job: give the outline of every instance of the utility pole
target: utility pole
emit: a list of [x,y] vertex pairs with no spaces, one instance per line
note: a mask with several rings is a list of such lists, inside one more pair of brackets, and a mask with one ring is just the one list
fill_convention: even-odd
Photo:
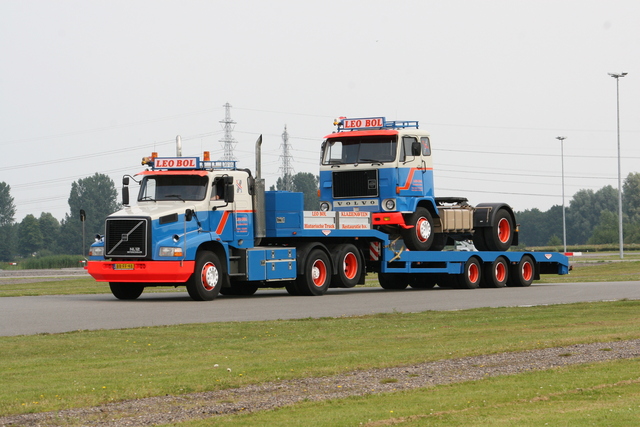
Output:
[[223,143],[223,148],[224,152],[223,157],[223,161],[233,161],[237,160],[234,155],[233,151],[237,142],[232,136],[232,132],[236,123],[231,118],[230,112],[231,106],[228,102],[222,106],[226,107],[225,108],[225,119],[220,121],[219,123],[223,124],[224,133],[224,137],[219,141]]
[[282,134],[282,139],[283,141],[281,145],[282,153],[280,157],[281,163],[281,167],[279,168],[282,172],[282,179],[284,186],[284,191],[293,191],[293,184],[292,179],[294,171],[292,164],[293,158],[290,153],[289,137],[286,126],[285,124],[284,131]]

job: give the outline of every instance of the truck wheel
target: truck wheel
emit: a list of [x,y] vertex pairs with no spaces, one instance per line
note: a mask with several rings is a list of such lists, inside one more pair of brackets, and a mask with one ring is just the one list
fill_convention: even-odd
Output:
[[459,274],[457,278],[457,289],[473,289],[478,288],[481,281],[482,275],[481,262],[475,257],[470,257],[466,262],[462,274]]
[[347,244],[336,247],[338,252],[336,259],[337,275],[335,275],[332,281],[337,287],[346,288],[354,287],[359,281],[362,273],[363,265],[361,254],[355,246],[351,244]]
[[533,258],[529,255],[525,254],[517,264],[512,265],[509,274],[509,278],[506,286],[517,287],[527,287],[531,285],[535,276],[535,264]]
[[209,301],[215,299],[218,295],[222,286],[222,282],[225,274],[221,263],[215,253],[204,251],[199,253],[196,259],[195,271],[186,284],[187,290],[192,299],[198,301]]
[[509,263],[505,257],[501,256],[492,262],[485,264],[483,281],[481,285],[482,287],[493,288],[500,288],[505,287],[509,276]]
[[513,240],[514,234],[514,226],[510,213],[505,209],[500,209],[493,218],[491,226],[484,229],[485,239],[487,250],[492,251],[505,251],[509,249]]
[[486,243],[485,236],[485,229],[483,228],[478,228],[480,229],[476,229],[474,233],[472,238],[474,246],[478,251],[487,251],[489,250]]
[[145,286],[134,283],[130,283],[110,282],[109,285],[112,293],[117,299],[124,300],[134,300],[138,298],[142,293]]
[[406,224],[413,227],[401,230],[401,233],[406,246],[408,249],[416,251],[425,251],[429,250],[433,242],[435,234],[434,231],[434,222],[431,214],[425,207],[418,207],[414,213],[410,214]]
[[319,249],[315,249],[310,252],[305,261],[304,268],[304,273],[298,277],[296,284],[299,294],[307,296],[319,296],[324,294],[327,290],[330,284],[331,272],[331,266],[329,258],[323,250]]
[[285,284],[285,288],[290,296],[299,296],[300,294],[297,287],[296,281],[290,281]]
[[409,283],[407,275],[399,273],[388,273],[378,272],[378,280],[380,285],[383,289],[390,290],[399,290],[406,289]]
[[409,284],[412,288],[417,289],[430,289],[435,287],[437,278],[435,274],[415,274],[410,277]]
[[254,295],[257,290],[258,290],[258,286],[253,284],[248,283],[244,284],[236,284],[231,285],[230,287],[220,288],[220,294],[228,296],[249,296]]

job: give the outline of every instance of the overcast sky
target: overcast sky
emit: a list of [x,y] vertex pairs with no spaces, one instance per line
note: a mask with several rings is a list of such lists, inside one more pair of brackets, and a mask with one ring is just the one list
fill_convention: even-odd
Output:
[[640,171],[640,0],[470,1],[380,1],[372,0],[312,1],[188,1],[128,0],[124,1],[0,0],[0,181],[10,185],[19,223],[25,215],[49,212],[61,220],[69,210],[67,201],[72,182],[99,172],[111,176],[119,189],[122,175],[141,171],[140,159],[154,151],[167,157],[175,154],[175,136],[183,137],[183,155],[198,155],[208,149],[214,158],[222,158],[224,103],[230,103],[240,166],[254,169],[254,141],[263,133],[263,170],[268,186],[277,181],[284,126],[289,132],[295,171],[318,173],[319,148],[324,135],[332,132],[334,117],[385,116],[389,119],[416,120],[432,135],[436,196],[465,196],[473,203],[505,201],[519,211],[536,207],[543,210],[562,203],[560,142],[555,137],[565,135],[564,150],[566,204],[577,190],[617,186],[616,83],[607,73],[629,72],[620,82],[622,175]]

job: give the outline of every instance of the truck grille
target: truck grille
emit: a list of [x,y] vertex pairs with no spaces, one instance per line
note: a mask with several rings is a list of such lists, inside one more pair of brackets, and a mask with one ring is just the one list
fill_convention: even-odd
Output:
[[358,170],[356,171],[333,172],[332,176],[333,186],[333,198],[362,197],[374,197],[378,196],[378,170]]
[[141,258],[147,256],[148,240],[148,218],[128,218],[126,219],[118,218],[106,220],[105,244],[106,250],[105,257],[122,257]]

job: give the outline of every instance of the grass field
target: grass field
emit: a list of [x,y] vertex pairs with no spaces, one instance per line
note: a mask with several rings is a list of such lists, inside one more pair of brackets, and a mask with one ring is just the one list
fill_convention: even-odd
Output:
[[[488,308],[452,312],[394,313],[358,317],[205,324],[9,337],[0,337],[0,415],[50,411],[150,396],[175,395],[255,384],[275,380],[330,375],[354,370],[407,365],[450,358],[589,343],[640,338],[640,300],[518,308]],[[261,413],[227,416],[216,419],[216,423],[231,425],[301,425],[333,426],[338,425],[444,425],[597,425],[632,426],[640,419],[640,367],[637,359],[562,368],[404,392],[305,403]],[[552,282],[640,280],[640,261],[613,262],[590,259],[588,263],[577,263],[570,276],[542,276]],[[0,279],[0,296],[108,292],[108,286],[86,278],[49,282],[10,284]],[[211,421],[188,422],[180,425],[198,426],[211,425]],[[376,286],[374,277],[367,284]]]

